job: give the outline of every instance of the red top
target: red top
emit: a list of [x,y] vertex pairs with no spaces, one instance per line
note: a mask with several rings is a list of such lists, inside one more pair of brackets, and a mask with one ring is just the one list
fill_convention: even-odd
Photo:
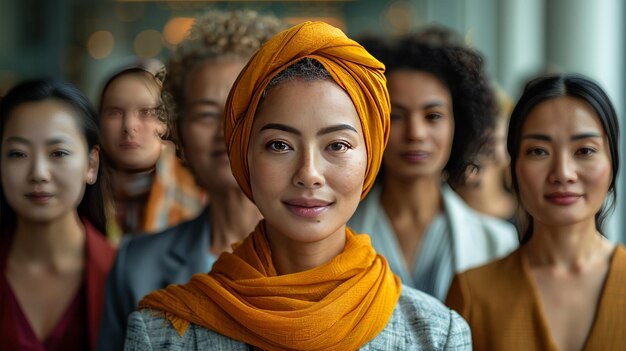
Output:
[[95,350],[104,299],[104,286],[106,277],[115,257],[115,250],[111,248],[102,235],[87,221],[83,219],[83,224],[86,230],[86,256],[85,279],[78,292],[71,302],[51,333],[44,341],[38,340],[19,304],[4,274],[12,235],[4,235],[0,239],[0,292],[0,338],[3,349],[12,350],[44,351],[61,350]]

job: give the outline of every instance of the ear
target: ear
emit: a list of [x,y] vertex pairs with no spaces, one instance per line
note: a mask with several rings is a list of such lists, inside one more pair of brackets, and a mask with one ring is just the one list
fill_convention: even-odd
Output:
[[100,147],[97,145],[90,150],[88,157],[88,166],[86,176],[86,184],[93,185],[96,181],[98,176],[98,172],[100,164],[100,157],[99,155]]

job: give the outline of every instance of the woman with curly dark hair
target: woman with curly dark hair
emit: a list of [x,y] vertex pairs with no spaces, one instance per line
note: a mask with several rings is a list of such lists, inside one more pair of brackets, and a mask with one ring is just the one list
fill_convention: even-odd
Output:
[[394,272],[400,276],[404,284],[417,288],[443,300],[454,274],[504,255],[515,248],[517,241],[513,226],[503,221],[479,214],[468,207],[449,185],[463,183],[468,167],[476,167],[475,158],[484,145],[496,113],[496,103],[484,71],[482,58],[478,53],[456,42],[431,40],[429,35],[416,34],[406,36],[389,45],[373,37],[362,41],[368,50],[387,65],[387,83],[392,105],[390,139],[383,158],[383,169],[375,187],[359,207],[348,225],[360,232],[373,233],[372,242],[376,250],[387,257]]

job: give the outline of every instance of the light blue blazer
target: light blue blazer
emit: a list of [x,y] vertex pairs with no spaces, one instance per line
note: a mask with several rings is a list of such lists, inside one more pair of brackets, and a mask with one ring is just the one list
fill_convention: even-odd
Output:
[[[506,255],[518,247],[519,243],[515,226],[503,220],[478,213],[468,206],[447,184],[443,184],[441,188],[444,217],[447,225],[442,226],[447,232],[430,234],[439,235],[449,243],[447,252],[452,257],[441,257],[441,259],[452,259],[452,270],[448,276],[435,275],[435,279],[443,280],[432,284],[438,286],[445,286],[441,294],[427,292],[442,300],[444,299],[454,274],[470,269]],[[376,184],[365,199],[360,203],[356,212],[347,224],[357,233],[365,233],[371,235],[372,245],[378,253],[386,257],[392,270],[401,278],[404,284],[414,287],[412,283],[414,279],[407,267],[398,241],[380,200],[381,192],[381,184]],[[420,250],[429,250],[423,246]]]

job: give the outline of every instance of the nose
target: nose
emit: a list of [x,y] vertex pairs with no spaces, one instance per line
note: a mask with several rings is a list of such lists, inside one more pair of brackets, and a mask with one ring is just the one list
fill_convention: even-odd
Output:
[[572,157],[564,152],[557,152],[554,157],[552,163],[551,171],[549,177],[549,182],[555,183],[566,184],[576,182],[577,178],[576,164]]
[[125,113],[123,119],[123,134],[131,136],[135,134],[137,131],[138,119],[139,119],[136,113]]
[[426,139],[427,130],[426,132],[424,117],[418,114],[411,114],[406,120],[406,139],[413,141],[420,141]]
[[322,187],[325,183],[321,167],[323,162],[322,157],[314,148],[310,148],[301,153],[298,166],[293,177],[293,183],[296,187],[310,189],[314,189]]
[[31,169],[30,174],[30,178],[31,182],[37,183],[46,182],[50,180],[50,176],[48,160],[45,156],[41,155],[34,155],[32,159]]

